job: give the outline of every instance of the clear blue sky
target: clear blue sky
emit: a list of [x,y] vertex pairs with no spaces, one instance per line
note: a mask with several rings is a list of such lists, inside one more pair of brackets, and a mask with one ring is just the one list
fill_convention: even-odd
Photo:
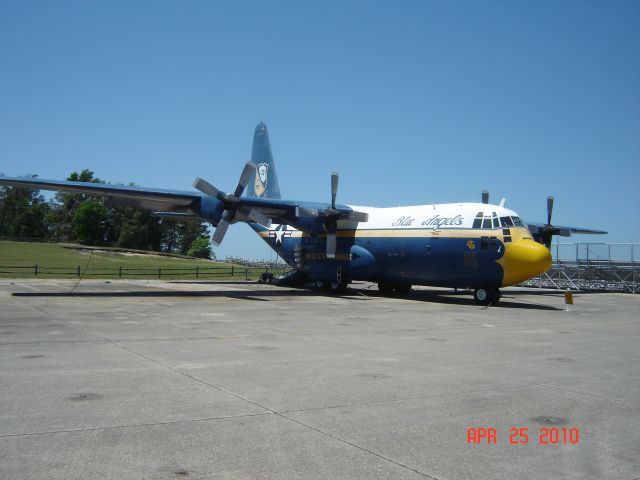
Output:
[[[253,129],[261,119],[268,124],[282,193],[292,199],[329,201],[329,173],[340,171],[339,202],[379,206],[479,200],[481,189],[489,189],[494,202],[506,196],[508,206],[530,221],[545,221],[545,196],[555,194],[554,223],[607,229],[608,237],[576,237],[580,240],[623,242],[640,241],[640,1],[403,1],[293,2],[179,1],[5,1],[0,2],[0,171],[8,175],[35,173],[42,178],[64,178],[72,171],[88,168],[107,181],[188,190],[195,176],[202,176],[223,190],[232,190],[250,152]],[[269,258],[270,252],[246,225],[235,225],[217,254]]]

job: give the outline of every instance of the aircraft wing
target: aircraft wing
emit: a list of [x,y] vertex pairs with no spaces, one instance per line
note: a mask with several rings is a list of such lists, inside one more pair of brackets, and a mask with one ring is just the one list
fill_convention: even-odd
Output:
[[[162,189],[115,185],[96,183],[49,180],[34,178],[4,177],[0,176],[0,186],[7,186],[87,194],[106,198],[110,204],[156,211],[158,217],[182,217],[186,214],[192,217],[203,215],[215,224],[217,220],[212,216],[215,205],[203,201],[202,193]],[[251,211],[257,211],[275,223],[291,225],[301,230],[317,232],[322,230],[322,212],[332,205],[325,203],[314,203],[275,199],[240,197],[234,208],[238,213],[234,221],[255,221],[252,215],[246,215]],[[345,205],[336,205],[335,212],[342,218],[363,221],[351,208]]]
[[[552,225],[553,233],[555,235],[570,237],[573,234],[608,234],[608,232],[603,230],[595,229],[590,229],[578,227]],[[533,235],[534,234],[543,229],[548,225],[541,223],[528,222],[527,226]]]
[[[332,209],[331,203],[305,202],[291,200],[242,197],[239,200],[241,213],[243,208],[257,211],[270,218],[273,223],[290,225],[302,231],[315,233],[322,232],[327,209]],[[332,212],[342,220],[356,222],[367,221],[367,215],[353,210],[350,206],[337,204]]]
[[0,185],[44,190],[61,191],[86,194],[105,197],[113,204],[151,210],[160,210],[168,212],[195,212],[199,210],[201,194],[193,192],[187,192],[164,189],[158,189],[129,186],[121,186],[97,183],[48,180],[34,178],[0,177]]

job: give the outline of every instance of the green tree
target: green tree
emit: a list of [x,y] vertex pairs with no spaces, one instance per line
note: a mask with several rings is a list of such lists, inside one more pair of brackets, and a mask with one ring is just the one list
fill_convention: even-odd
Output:
[[194,240],[191,246],[188,251],[188,255],[194,257],[211,259],[213,254],[209,240],[207,237],[201,237]]
[[[79,193],[59,192],[54,195],[54,200],[50,202],[50,210],[47,217],[47,221],[52,238],[60,241],[77,240],[73,223],[78,208],[87,199],[97,199],[97,197]],[[80,173],[76,172],[72,172],[67,178],[68,181],[99,183],[105,183],[104,181],[94,176],[94,172],[88,169],[84,169]],[[109,225],[105,225],[105,229],[109,230]],[[100,239],[101,243],[105,239]]]
[[79,242],[84,243],[99,244],[104,242],[107,226],[108,213],[107,209],[100,201],[93,199],[84,200],[77,208],[73,220],[73,235]]
[[0,190],[0,235],[21,237],[46,238],[48,234],[47,224],[45,220],[48,214],[49,207],[45,202],[44,197],[36,190],[14,187],[2,187]]
[[160,251],[162,240],[162,231],[159,219],[155,217],[151,216],[149,212],[139,210],[127,207],[115,209],[112,222],[114,231],[112,233],[117,237],[117,245],[124,248],[132,248],[136,249]]
[[193,244],[195,240],[202,238],[208,238],[208,231],[207,226],[198,220],[188,220],[180,222],[178,229],[179,235],[177,243],[177,249],[180,254],[186,255]]

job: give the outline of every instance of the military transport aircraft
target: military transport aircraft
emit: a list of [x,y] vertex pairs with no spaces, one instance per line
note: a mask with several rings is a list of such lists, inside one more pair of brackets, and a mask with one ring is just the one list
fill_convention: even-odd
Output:
[[363,207],[337,204],[338,173],[331,174],[331,203],[314,203],[281,199],[277,177],[266,125],[261,122],[255,129],[251,161],[246,163],[236,189],[231,193],[225,193],[201,178],[196,178],[193,185],[199,192],[26,178],[0,177],[0,185],[82,193],[102,196],[113,204],[154,210],[156,215],[177,218],[198,218],[216,227],[212,240],[215,245],[220,245],[230,224],[246,222],[294,269],[281,282],[291,284],[314,284],[338,292],[344,291],[351,280],[375,281],[380,291],[386,294],[408,292],[413,284],[474,289],[474,299],[481,304],[496,304],[500,298],[500,288],[519,283],[547,271],[551,264],[550,244],[553,235],[569,236],[573,233],[606,234],[604,231],[551,225],[553,198],[549,197],[547,204],[547,224],[524,224],[517,213],[504,207],[504,200],[498,205],[490,205],[485,191],[482,203],[435,204],[387,208]]

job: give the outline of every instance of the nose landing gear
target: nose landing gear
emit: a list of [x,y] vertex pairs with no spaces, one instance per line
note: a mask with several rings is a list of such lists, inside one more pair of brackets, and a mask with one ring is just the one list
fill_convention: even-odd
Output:
[[474,299],[478,304],[483,305],[496,305],[499,303],[501,296],[500,289],[493,287],[482,287],[474,289]]

